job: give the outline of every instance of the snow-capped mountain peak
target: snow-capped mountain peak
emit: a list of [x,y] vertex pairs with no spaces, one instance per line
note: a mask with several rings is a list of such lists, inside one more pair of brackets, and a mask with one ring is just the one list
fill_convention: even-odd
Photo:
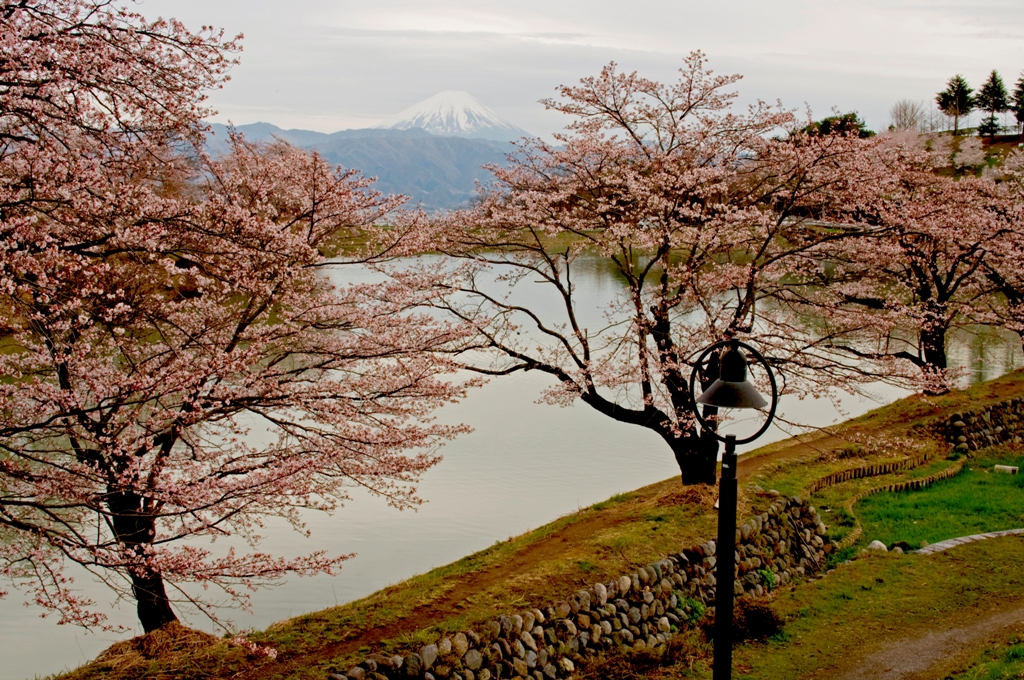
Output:
[[401,130],[420,127],[431,134],[503,141],[510,141],[529,134],[481,103],[467,92],[450,90],[441,92],[416,104],[385,120],[375,127]]

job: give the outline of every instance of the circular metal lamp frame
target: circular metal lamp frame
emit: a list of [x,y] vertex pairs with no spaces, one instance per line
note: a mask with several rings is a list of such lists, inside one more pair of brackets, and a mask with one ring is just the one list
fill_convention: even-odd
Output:
[[[746,444],[760,437],[770,426],[774,418],[778,404],[778,389],[775,377],[765,357],[754,348],[747,344],[736,340],[728,340],[718,342],[706,348],[698,358],[690,377],[689,386],[691,397],[696,400],[694,389],[698,372],[706,357],[716,350],[725,347],[739,347],[744,349],[754,356],[757,360],[766,370],[771,388],[771,396],[767,419],[758,431],[752,435],[745,438],[736,440],[735,444]],[[721,435],[700,414],[695,404],[693,412],[703,431],[707,431],[720,441],[725,442],[726,436]]]

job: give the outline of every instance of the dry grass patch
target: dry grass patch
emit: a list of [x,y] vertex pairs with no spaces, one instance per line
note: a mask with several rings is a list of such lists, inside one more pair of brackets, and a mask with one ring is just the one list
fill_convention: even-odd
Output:
[[62,677],[68,680],[101,677],[111,680],[134,680],[140,678],[172,678],[183,680],[207,678],[210,666],[223,667],[245,662],[249,654],[247,650],[208,633],[191,629],[174,622],[160,629],[135,638],[114,644],[93,661]]

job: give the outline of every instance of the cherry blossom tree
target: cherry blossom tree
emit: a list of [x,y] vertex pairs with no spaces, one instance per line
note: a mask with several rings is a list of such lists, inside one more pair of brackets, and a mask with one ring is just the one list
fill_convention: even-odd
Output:
[[0,3],[0,173],[1,207],[9,214],[30,204],[39,209],[55,206],[84,191],[107,172],[113,176],[141,175],[137,165],[144,162],[151,173],[185,143],[202,141],[201,120],[212,112],[202,106],[206,91],[221,85],[239,47],[237,41],[225,41],[222,32],[206,28],[194,34],[172,19],[149,22],[107,0],[25,0]]
[[993,323],[1018,334],[1024,347],[1024,272],[1019,264],[1024,260],[1024,155],[1018,150],[1008,155],[1003,163],[999,186],[1006,200],[1001,205],[1010,228],[1003,233],[997,244],[993,246],[984,263],[984,275],[998,294],[990,297],[988,308]]
[[[788,272],[820,243],[850,237],[846,230],[825,228],[814,220],[831,193],[858,182],[866,172],[858,166],[859,148],[872,142],[844,132],[825,134],[803,132],[791,113],[760,102],[744,112],[733,111],[730,87],[740,78],[710,73],[700,52],[689,55],[676,83],[666,85],[620,71],[612,64],[575,87],[561,87],[561,99],[543,102],[549,108],[572,116],[573,121],[552,145],[539,139],[525,142],[507,168],[494,168],[496,184],[481,194],[479,206],[434,221],[432,241],[440,252],[478,264],[482,269],[450,285],[446,311],[480,328],[479,348],[465,358],[468,368],[493,376],[536,369],[558,381],[545,398],[562,405],[579,400],[612,419],[654,430],[672,449],[686,484],[714,482],[717,445],[709,433],[700,433],[691,414],[693,399],[688,384],[693,363],[708,344],[725,338],[754,338],[783,373],[787,390],[823,394],[836,385],[879,373],[834,360],[827,332],[822,335],[770,298],[789,287]],[[589,315],[580,276],[594,260],[611,271],[622,286],[598,321]],[[539,283],[548,290],[555,312],[523,291]],[[704,384],[717,377],[715,362],[701,370]]]
[[858,341],[842,345],[855,357],[900,357],[919,367],[929,392],[940,393],[949,389],[946,339],[950,330],[965,324],[989,322],[986,310],[994,285],[985,274],[1016,229],[1017,219],[1004,194],[992,180],[969,175],[958,179],[936,171],[948,163],[948,149],[939,144],[929,153],[925,139],[911,132],[888,135],[870,152],[875,173],[870,193],[836,201],[828,219],[856,226],[862,235],[856,241],[832,242],[817,250],[821,260],[812,307],[829,310],[836,325],[863,329]]
[[[300,558],[271,555],[256,550],[265,520],[279,517],[301,531],[303,510],[335,510],[358,485],[402,508],[418,503],[413,483],[438,459],[432,448],[462,429],[432,424],[429,412],[462,394],[448,375],[454,364],[431,351],[457,343],[461,329],[419,312],[438,283],[425,274],[374,284],[335,286],[324,272],[330,266],[363,265],[423,248],[404,228],[378,228],[403,201],[371,191],[369,180],[282,144],[260,147],[232,137],[230,155],[210,160],[200,148],[203,91],[222,82],[235,44],[210,31],[192,34],[175,22],[152,22],[98,0],[29,0],[1,5],[4,87],[0,91],[0,438],[0,570],[64,623],[104,626],[104,615],[75,592],[76,564],[137,603],[138,618],[147,632],[176,619],[174,602],[187,602],[216,618],[205,589],[213,586],[244,605],[250,589],[288,574],[332,573],[346,557],[317,552]],[[230,541],[222,550],[202,543],[217,537]]]

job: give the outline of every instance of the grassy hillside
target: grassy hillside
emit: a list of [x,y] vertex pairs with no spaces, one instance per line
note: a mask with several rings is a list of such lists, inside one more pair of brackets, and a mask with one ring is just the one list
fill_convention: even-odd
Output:
[[[329,672],[342,671],[367,652],[397,650],[433,641],[441,634],[469,628],[498,614],[546,605],[586,585],[610,579],[669,553],[715,536],[714,492],[704,487],[681,488],[676,480],[667,480],[613,498],[352,603],[286,620],[248,636],[249,641],[277,651],[273,659],[225,640],[181,629],[117,644],[97,660],[61,678],[198,677],[269,678],[324,678]],[[973,556],[968,561],[955,556],[885,556],[856,561],[824,579],[776,594],[774,605],[787,621],[783,634],[773,642],[748,645],[737,653],[749,677],[797,677],[823,667],[827,649],[850,642],[870,643],[866,636],[850,637],[853,625],[921,625],[899,606],[921,609],[920,622],[971,602],[1001,601],[1022,590],[1018,574],[980,586],[976,582],[1005,560],[1016,563],[1024,556],[1024,541],[993,541],[964,549]],[[813,482],[832,471],[933,453],[936,457],[923,468],[836,485],[811,498],[822,509],[840,508],[842,500],[870,485],[909,478],[953,463],[944,457],[949,447],[932,435],[932,423],[955,412],[1024,394],[1024,373],[1018,372],[963,392],[936,397],[913,396],[826,430],[772,444],[742,457],[739,472],[741,482],[740,515],[748,506],[748,484],[804,496]],[[689,647],[666,660],[636,660],[646,677],[703,677],[707,645],[694,634],[680,638]],[[957,583],[966,580],[975,585],[963,591],[943,586],[937,598],[919,583]],[[781,650],[792,650],[791,666],[772,665]],[[835,532],[851,519],[836,511]],[[1009,522],[1003,509],[991,513],[992,521]],[[862,540],[870,540],[876,528],[866,525]],[[969,525],[986,527],[986,518]]]

